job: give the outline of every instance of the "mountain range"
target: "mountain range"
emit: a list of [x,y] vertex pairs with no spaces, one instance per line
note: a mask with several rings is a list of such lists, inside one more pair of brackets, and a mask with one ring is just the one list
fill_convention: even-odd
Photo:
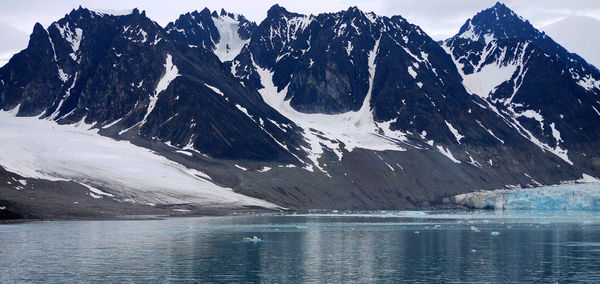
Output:
[[228,210],[267,209],[388,209],[450,206],[448,197],[477,190],[535,186],[600,177],[600,71],[576,54],[570,52],[500,2],[467,20],[455,36],[440,43],[400,16],[384,17],[352,7],[344,11],[303,16],[276,5],[268,9],[267,16],[259,25],[225,10],[186,13],[163,28],[137,9],[126,15],[105,14],[79,7],[48,27],[36,24],[27,48],[14,56],[0,71],[0,107],[4,124],[0,138],[1,152],[0,201],[5,214],[33,217],[159,212],[173,214],[204,213],[210,209]]

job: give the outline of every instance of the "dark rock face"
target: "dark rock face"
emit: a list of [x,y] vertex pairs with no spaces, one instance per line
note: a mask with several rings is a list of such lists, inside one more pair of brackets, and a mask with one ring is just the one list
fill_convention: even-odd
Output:
[[[407,208],[428,206],[448,196],[479,189],[495,189],[510,185],[531,186],[581,178],[583,173],[600,177],[600,98],[599,72],[578,56],[567,51],[500,3],[468,20],[457,35],[441,44],[401,17],[381,17],[352,7],[345,11],[307,16],[291,12],[275,4],[258,26],[239,15],[226,12],[196,11],[182,15],[164,29],[135,9],[131,15],[119,16],[99,14],[80,7],[46,29],[36,24],[28,47],[0,69],[0,109],[7,110],[19,107],[19,116],[39,116],[62,123],[87,122],[100,129],[100,134],[146,146],[176,162],[206,172],[214,182],[250,196],[262,198],[290,208],[340,208],[344,209]],[[195,153],[190,157],[175,153],[183,149]]]

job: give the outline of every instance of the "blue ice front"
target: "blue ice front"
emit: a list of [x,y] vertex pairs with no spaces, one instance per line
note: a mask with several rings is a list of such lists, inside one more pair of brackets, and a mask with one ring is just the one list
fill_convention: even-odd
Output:
[[600,209],[600,183],[590,183],[586,184],[575,184],[536,188],[537,189],[520,189],[488,197],[485,202],[489,208],[504,209],[521,209],[556,210],[596,210]]

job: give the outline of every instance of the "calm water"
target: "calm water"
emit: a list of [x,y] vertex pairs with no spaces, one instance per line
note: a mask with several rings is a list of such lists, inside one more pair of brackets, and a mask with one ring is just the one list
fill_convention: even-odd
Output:
[[[574,282],[600,282],[600,214],[593,212],[518,212],[511,213],[474,211],[451,212],[433,211],[425,214],[418,212],[373,212],[361,214],[315,214],[276,216],[272,215],[225,217],[182,218],[142,221],[91,221],[37,222],[20,224],[0,225],[0,283],[27,282],[165,282],[273,282],[281,283],[304,282],[394,282],[403,281],[426,282]],[[244,241],[244,237],[260,237],[260,242]],[[495,231],[501,233],[496,236],[489,234]]]

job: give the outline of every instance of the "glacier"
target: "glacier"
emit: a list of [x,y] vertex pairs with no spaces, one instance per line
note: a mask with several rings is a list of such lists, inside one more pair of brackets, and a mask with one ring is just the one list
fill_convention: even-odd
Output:
[[60,125],[53,121],[36,117],[16,117],[19,106],[10,111],[0,111],[0,165],[9,171],[25,177],[59,181],[73,181],[88,188],[92,197],[97,198],[104,196],[113,197],[118,200],[135,204],[159,205],[178,204],[192,204],[206,206],[234,208],[250,206],[278,209],[281,207],[269,202],[237,193],[231,189],[215,184],[209,176],[195,169],[191,169],[167,159],[150,150],[135,145],[127,141],[118,141],[98,134],[98,129],[89,124],[85,124],[84,120],[72,125]]
[[526,188],[499,190],[492,190],[467,193],[454,196],[449,201],[461,205],[473,208],[504,210],[502,209],[517,210],[527,209],[534,210],[600,210],[600,183],[597,179],[595,182],[583,183],[574,183],[540,187],[536,188]]

